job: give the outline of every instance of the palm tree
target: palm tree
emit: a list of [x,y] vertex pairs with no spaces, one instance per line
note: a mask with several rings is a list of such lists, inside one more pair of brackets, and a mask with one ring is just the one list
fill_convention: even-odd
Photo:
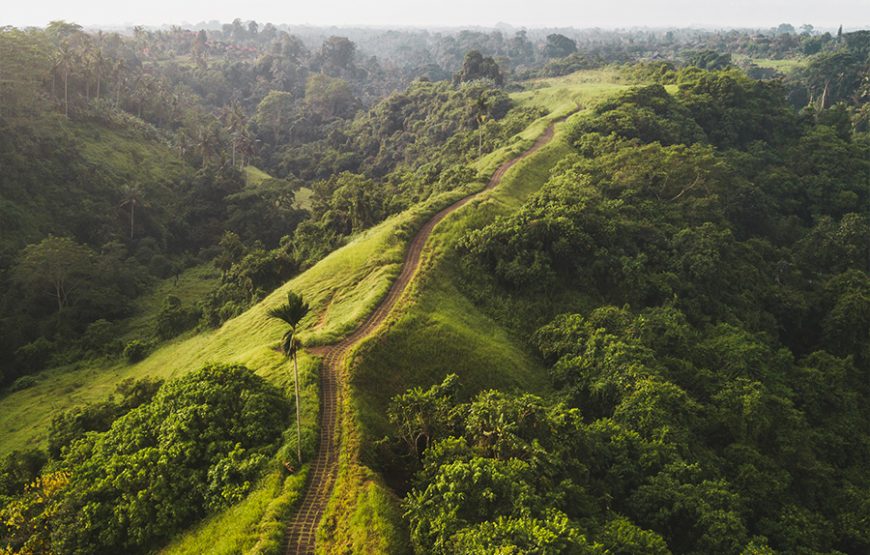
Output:
[[130,216],[130,239],[134,239],[134,228],[136,207],[139,206],[146,208],[150,205],[143,201],[143,191],[139,185],[128,185],[123,188],[123,197],[122,201],[119,205],[119,207],[129,206]]
[[300,399],[297,356],[298,349],[301,345],[298,339],[298,324],[309,311],[309,305],[305,303],[302,297],[292,291],[287,291],[288,302],[268,311],[268,316],[278,319],[287,324],[290,328],[284,335],[282,340],[281,349],[286,358],[293,357],[294,369],[295,392],[296,406],[297,448],[297,458],[301,464],[301,424]]

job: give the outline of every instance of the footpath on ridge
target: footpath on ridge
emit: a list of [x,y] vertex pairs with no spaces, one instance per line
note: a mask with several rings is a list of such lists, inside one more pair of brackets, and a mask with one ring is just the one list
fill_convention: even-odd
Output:
[[311,349],[312,353],[324,356],[320,376],[320,429],[317,454],[312,462],[307,485],[302,501],[288,524],[286,554],[291,555],[314,555],[316,530],[327,505],[334,485],[338,467],[338,451],[341,439],[335,435],[339,428],[339,381],[346,354],[356,345],[375,331],[385,320],[413,278],[420,265],[423,248],[437,224],[446,217],[485,192],[495,188],[509,169],[523,159],[535,153],[553,139],[555,121],[536,140],[531,147],[520,155],[502,164],[495,172],[484,189],[461,199],[440,211],[428,220],[413,238],[404,259],[401,272],[385,297],[363,324],[347,337],[332,345]]

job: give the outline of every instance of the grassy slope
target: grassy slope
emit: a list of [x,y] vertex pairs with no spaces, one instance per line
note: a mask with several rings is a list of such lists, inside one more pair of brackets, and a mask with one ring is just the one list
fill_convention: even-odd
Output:
[[[407,239],[437,209],[481,186],[471,183],[466,190],[441,195],[427,204],[393,217],[360,236],[278,290],[250,310],[219,329],[168,343],[137,365],[108,361],[86,362],[42,372],[38,385],[0,398],[0,455],[31,444],[43,444],[52,415],[70,406],[105,399],[124,378],[146,376],[173,378],[211,361],[243,363],[279,385],[288,385],[283,369],[284,361],[275,349],[283,330],[279,324],[265,317],[266,309],[282,302],[288,288],[303,294],[313,307],[303,324],[307,329],[302,339],[309,345],[328,344],[355,328],[381,299],[398,273]],[[409,312],[391,326],[389,335],[378,338],[375,344],[400,345],[392,336],[409,342],[409,353],[424,353],[419,334],[428,339],[426,321],[439,328],[440,339],[455,341],[458,354],[488,367],[466,364],[465,384],[472,388],[506,385],[538,390],[545,387],[538,365],[523,352],[522,344],[474,307],[453,282],[455,260],[439,264],[440,256],[430,257],[426,275],[406,302]],[[281,539],[282,521],[303,484],[302,474],[285,479],[280,469],[272,470],[243,503],[212,517],[178,538],[166,551],[173,553],[195,553],[207,545],[210,552],[235,552],[253,545],[254,552],[269,551]],[[361,469],[366,479],[353,485],[353,505],[345,532],[353,545],[365,552],[401,552],[407,547],[395,498],[369,470]],[[453,217],[438,227],[433,254],[449,248],[473,216],[479,226],[500,211],[512,209],[543,182],[544,166],[532,163],[538,156],[513,168],[498,191],[487,196],[492,213],[481,221],[478,210],[465,209],[461,220]],[[521,104],[544,106],[555,116],[567,114],[594,97],[621,89],[600,72],[583,72],[583,76],[541,81],[535,90],[514,95]],[[390,396],[374,389],[378,382],[365,380],[377,357],[371,347],[363,348],[363,363],[353,376],[353,412],[358,413],[369,434],[383,428],[382,416],[373,416]],[[313,450],[318,405],[316,371],[320,361],[303,353],[300,358],[305,450]],[[484,157],[476,166],[484,175],[492,172],[502,162],[522,152],[548,124],[542,119],[521,134],[522,141]],[[429,384],[439,375],[459,368],[433,364],[403,379],[384,377],[396,391],[414,385],[416,379]],[[471,352],[466,340],[485,349],[482,353]],[[505,375],[489,380],[486,371]],[[285,449],[295,445],[291,433]],[[356,432],[356,417],[347,423]],[[547,148],[540,155],[558,156]],[[149,302],[161,302],[159,294]],[[377,356],[388,357],[388,349]]]
[[[274,179],[269,174],[254,166],[249,165],[243,169],[246,185],[257,185],[269,179]],[[294,194],[294,199],[298,207],[304,209],[309,209],[311,205],[313,193],[312,189],[303,186],[298,188]]]
[[[288,289],[301,292],[312,305],[313,311],[302,324],[309,329],[301,336],[310,344],[329,343],[353,329],[371,310],[385,293],[399,269],[406,239],[430,209],[422,207],[391,218],[364,233],[279,289],[246,313],[226,323],[220,329],[173,341],[163,346],[142,362],[130,365],[117,361],[87,361],[39,373],[37,385],[25,390],[8,394],[0,399],[0,455],[33,444],[44,444],[48,425],[52,416],[61,410],[83,403],[105,399],[124,378],[151,376],[167,378],[178,376],[211,361],[242,363],[281,384],[285,379],[279,371],[284,361],[275,349],[282,332],[281,325],[265,316],[267,308],[281,303]],[[304,354],[301,361],[305,376],[311,373],[318,363]],[[317,414],[315,382],[311,376],[311,418]],[[162,300],[158,293],[142,303],[159,305]],[[143,321],[134,326],[145,330],[149,324]]]
[[145,140],[136,132],[78,123],[70,126],[79,142],[79,151],[84,158],[96,166],[109,172],[119,183],[136,182],[147,187],[154,184],[168,186],[177,182],[193,173],[192,168],[181,159],[176,152],[160,142]]
[[[82,210],[117,210],[117,216],[126,222],[125,209],[105,203],[106,198],[117,190],[129,185],[140,186],[145,202],[153,206],[170,204],[174,196],[171,186],[193,175],[194,169],[188,165],[168,146],[135,130],[109,127],[93,122],[72,122],[46,114],[45,120],[32,122],[34,134],[49,144],[56,144],[59,151],[46,156],[42,166],[48,174],[43,174],[24,198],[7,198],[7,191],[0,191],[0,251],[16,251],[29,243],[37,242],[49,233],[66,234],[71,232],[70,203]],[[67,148],[78,153],[85,164],[74,164],[79,170],[77,183],[70,184],[67,177],[58,177],[60,166],[66,166],[70,163],[63,155]],[[144,208],[157,216],[152,209]],[[95,201],[104,201],[95,206]]]
[[786,75],[807,65],[808,58],[787,58],[783,59],[755,58],[746,55],[736,54],[732,56],[733,61],[738,63],[747,62],[751,62],[762,68],[770,68],[776,70]]
[[208,263],[187,269],[179,275],[177,282],[174,277],[160,281],[146,294],[136,299],[134,306],[135,316],[119,324],[119,330],[120,338],[123,344],[135,339],[142,339],[153,335],[156,325],[157,317],[166,298],[171,295],[180,299],[183,307],[192,307],[208,293],[219,283],[220,273],[212,264]]
[[[440,195],[427,204],[393,217],[364,233],[276,291],[250,310],[216,330],[177,340],[164,345],[142,362],[132,365],[110,361],[87,362],[42,372],[36,386],[0,397],[0,453],[45,442],[48,425],[53,415],[61,410],[83,403],[105,399],[124,378],[149,376],[172,378],[197,368],[210,361],[244,364],[279,385],[288,386],[283,357],[275,350],[283,332],[282,326],[266,316],[267,309],[284,301],[287,289],[299,292],[312,304],[312,311],[302,324],[308,330],[300,336],[307,345],[330,343],[355,328],[374,308],[398,273],[407,240],[425,219],[439,208],[466,194],[467,190]],[[254,543],[257,550],[270,550],[280,542],[284,520],[305,481],[298,479],[284,479],[285,473],[276,462],[272,470],[245,501],[195,527],[166,550],[171,553],[200,553],[205,541],[214,552],[235,552],[237,547]],[[320,360],[303,352],[299,358],[302,392],[303,449],[310,453],[314,449],[318,409],[317,372]],[[295,436],[289,433],[283,449],[295,451]],[[255,531],[250,528],[254,522],[260,522]]]
[[[423,269],[397,307],[396,315],[379,334],[360,345],[350,364],[350,386],[346,409],[351,418],[345,418],[343,450],[359,449],[362,465],[348,458],[341,471],[334,495],[319,533],[318,551],[322,553],[405,553],[410,551],[397,498],[375,472],[363,465],[372,462],[366,452],[373,442],[391,431],[385,415],[390,397],[410,387],[440,382],[448,371],[459,374],[466,396],[486,388],[543,392],[548,388],[546,374],[539,362],[529,355],[523,338],[516,337],[476,306],[462,290],[456,244],[466,231],[484,225],[497,216],[510,213],[547,180],[550,168],[569,151],[557,126],[557,136],[547,147],[513,167],[495,190],[440,223],[427,244]],[[504,160],[520,153],[546,128],[549,119],[570,113],[622,88],[613,72],[602,70],[534,82],[534,89],[512,95],[519,103],[544,107],[552,114],[534,124],[521,134],[523,141],[478,162],[478,169],[489,174]]]

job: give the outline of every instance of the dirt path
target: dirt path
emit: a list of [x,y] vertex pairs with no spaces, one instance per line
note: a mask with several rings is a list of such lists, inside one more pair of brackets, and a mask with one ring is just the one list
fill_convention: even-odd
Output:
[[351,348],[378,328],[384,321],[410,282],[420,264],[423,248],[436,225],[449,215],[483,193],[497,186],[506,172],[519,161],[533,154],[550,141],[554,134],[554,123],[550,125],[529,149],[519,156],[504,163],[497,169],[483,190],[463,198],[439,212],[427,221],[414,237],[404,259],[401,273],[391,287],[387,295],[365,322],[350,335],[334,345],[312,349],[313,353],[322,355],[320,410],[321,423],[317,454],[309,472],[309,481],[301,503],[289,524],[287,534],[287,553],[301,555],[314,554],[316,530],[331,494],[338,468],[338,451],[340,443],[338,417],[340,388],[338,382],[345,356]]

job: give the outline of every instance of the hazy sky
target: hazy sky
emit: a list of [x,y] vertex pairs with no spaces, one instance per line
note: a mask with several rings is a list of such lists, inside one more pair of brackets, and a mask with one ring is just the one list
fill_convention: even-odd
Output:
[[503,22],[516,26],[613,27],[642,26],[769,27],[786,21],[797,27],[806,22],[821,27],[866,28],[870,20],[870,0],[492,0],[157,0],[135,1],[125,0],[45,0],[38,1],[4,0],[0,15],[0,25],[45,25],[49,20],[63,19],[85,25],[113,25],[132,24],[155,25],[214,20],[229,22],[236,18],[271,23],[397,26],[458,26],[469,25],[490,26]]

